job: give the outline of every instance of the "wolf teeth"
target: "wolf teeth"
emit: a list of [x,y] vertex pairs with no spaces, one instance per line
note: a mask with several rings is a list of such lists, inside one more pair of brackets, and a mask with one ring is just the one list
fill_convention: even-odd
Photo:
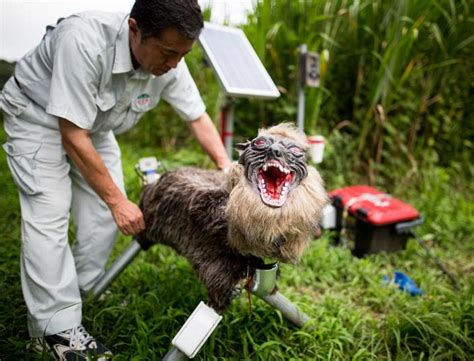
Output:
[[274,167],[279,169],[282,173],[289,174],[290,172],[291,171],[287,168],[282,166],[279,162],[274,161],[270,161],[266,163],[262,166],[263,171],[268,171],[266,170],[270,167]]

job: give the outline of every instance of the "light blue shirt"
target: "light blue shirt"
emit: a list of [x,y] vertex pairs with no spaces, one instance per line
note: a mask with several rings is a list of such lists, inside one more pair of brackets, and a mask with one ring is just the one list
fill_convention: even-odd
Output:
[[116,133],[124,132],[136,124],[143,114],[157,105],[161,98],[168,102],[185,121],[195,120],[205,112],[205,106],[183,58],[176,68],[161,76],[155,76],[133,68],[129,44],[128,14],[91,11],[73,15],[63,20],[55,27],[50,27],[40,44],[17,63],[15,70],[15,75],[24,94],[54,117],[45,117],[52,123],[56,117],[65,118],[80,127],[94,132],[112,130]]

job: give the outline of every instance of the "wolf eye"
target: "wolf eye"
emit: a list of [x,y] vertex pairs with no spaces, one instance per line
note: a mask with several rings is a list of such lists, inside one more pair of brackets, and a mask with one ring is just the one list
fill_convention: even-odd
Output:
[[252,143],[252,146],[255,148],[259,149],[263,149],[269,146],[271,143],[269,139],[263,137],[255,139]]
[[299,157],[303,155],[304,154],[304,150],[299,147],[295,146],[291,146],[289,149],[292,154]]

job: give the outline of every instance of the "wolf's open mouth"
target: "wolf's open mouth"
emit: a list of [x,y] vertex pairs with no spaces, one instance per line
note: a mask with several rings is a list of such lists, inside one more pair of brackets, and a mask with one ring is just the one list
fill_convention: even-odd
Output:
[[274,207],[279,207],[283,206],[287,199],[294,177],[294,172],[291,172],[289,168],[276,160],[268,160],[258,171],[257,177],[258,187],[262,201],[269,206]]

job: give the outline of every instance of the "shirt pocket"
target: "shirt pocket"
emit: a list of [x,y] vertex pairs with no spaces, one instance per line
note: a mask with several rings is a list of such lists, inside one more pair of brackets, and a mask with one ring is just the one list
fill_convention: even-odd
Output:
[[120,125],[120,126],[114,129],[114,134],[119,134],[124,132],[132,128],[140,119],[144,114],[154,108],[157,104],[159,100],[158,98],[153,99],[146,94],[144,94],[148,97],[140,97],[134,98],[131,103],[125,117],[124,121]]
[[7,155],[7,161],[13,178],[15,183],[24,194],[31,195],[39,194],[41,189],[39,169],[35,158],[42,144],[29,145],[25,144],[19,145],[7,142],[2,146]]
[[97,94],[96,99],[96,104],[99,110],[100,110],[105,113],[106,112],[110,110],[114,107],[116,103],[116,99],[115,98],[112,94],[107,92],[103,92],[102,94]]
[[100,97],[99,94],[96,98],[96,104],[98,111],[92,127],[92,132],[109,130],[113,128],[114,124],[114,121],[117,121],[116,117],[113,116],[114,110],[116,108],[117,102],[115,98],[110,94],[102,94]]

